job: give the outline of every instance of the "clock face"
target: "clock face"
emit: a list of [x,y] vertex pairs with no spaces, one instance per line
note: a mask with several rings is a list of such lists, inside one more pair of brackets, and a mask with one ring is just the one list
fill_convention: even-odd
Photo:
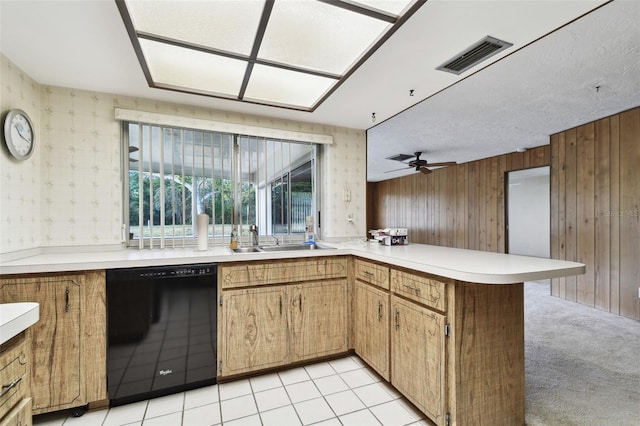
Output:
[[27,114],[23,111],[14,109],[7,114],[4,125],[4,134],[5,142],[10,153],[17,159],[24,160],[30,157],[33,152],[35,139],[33,125]]

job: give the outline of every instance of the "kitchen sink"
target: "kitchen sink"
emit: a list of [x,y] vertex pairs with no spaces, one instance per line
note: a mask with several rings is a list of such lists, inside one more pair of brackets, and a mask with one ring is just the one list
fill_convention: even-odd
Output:
[[241,247],[233,249],[232,250],[233,252],[238,253],[247,253],[262,252],[262,251],[259,247],[255,247],[253,246],[251,247]]
[[279,245],[263,246],[259,247],[266,252],[281,251],[297,251],[304,250],[323,249],[332,248],[330,247],[325,247],[314,244],[297,244],[293,245]]
[[330,249],[333,247],[328,247],[320,246],[316,244],[292,244],[290,245],[278,245],[256,246],[240,247],[232,250],[233,252],[238,253],[245,253],[268,252],[293,251],[302,251],[318,249]]

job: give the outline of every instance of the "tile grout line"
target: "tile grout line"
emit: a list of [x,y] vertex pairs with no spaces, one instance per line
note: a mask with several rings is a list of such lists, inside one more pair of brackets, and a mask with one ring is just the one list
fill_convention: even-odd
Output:
[[[313,378],[307,369],[313,364],[300,367],[308,378],[285,385],[279,371],[275,375],[280,386],[273,387],[256,392],[250,378],[247,379],[251,395],[256,408],[260,424],[264,424],[262,417],[264,413],[288,407],[292,407],[300,423],[304,425],[299,412],[292,400],[288,386],[311,381],[314,389],[319,393],[320,397],[307,399],[298,403],[321,399],[329,408],[333,416],[310,424],[310,425],[334,419],[341,423],[340,417],[328,401],[326,397],[343,392],[350,391],[363,406],[363,408],[343,413],[342,415],[348,415],[362,411],[366,411],[384,426],[382,421],[371,409],[394,401],[413,419],[407,424],[409,425],[423,421],[423,416],[416,417],[413,412],[402,404],[403,398],[391,394],[384,385],[383,379],[367,366],[357,362],[350,356],[351,361],[358,367],[340,372],[327,360],[326,364],[332,373]],[[256,393],[269,391],[283,387],[289,404],[261,411],[256,398]],[[369,406],[355,390],[374,385],[391,399]],[[325,393],[321,391],[316,381],[325,378],[333,376],[341,380],[347,388],[340,391]],[[340,375],[360,371],[370,377],[374,382],[367,383],[352,387]],[[186,407],[187,391],[183,391],[180,399],[181,410],[153,417],[157,418],[180,413],[180,424],[184,425]],[[218,403],[218,413],[220,417],[220,426],[225,423],[222,412],[221,385],[216,384],[217,399],[201,406]],[[149,412],[150,400],[145,400],[144,405],[143,416],[141,420],[127,420],[118,426],[128,425],[137,421],[145,422],[152,419],[146,417]],[[107,424],[107,420],[112,411],[112,407],[107,407],[104,419],[99,423],[103,426]],[[254,416],[256,414],[250,414],[245,416],[230,420],[226,423]],[[61,426],[69,424],[69,415],[62,420]],[[227,400],[230,400],[241,397],[240,395]]]

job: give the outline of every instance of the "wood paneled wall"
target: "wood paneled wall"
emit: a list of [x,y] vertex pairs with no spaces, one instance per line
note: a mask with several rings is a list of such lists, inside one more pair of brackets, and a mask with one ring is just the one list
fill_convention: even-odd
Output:
[[640,107],[627,111],[556,134],[551,136],[551,253],[553,258],[578,261],[587,264],[587,274],[552,280],[552,294],[570,300],[635,319],[640,319],[640,300],[638,296],[640,279]]
[[551,165],[551,257],[586,263],[588,271],[584,275],[552,280],[552,294],[603,310],[640,320],[640,299],[637,294],[640,282],[640,107],[550,136],[550,145],[518,153],[507,154],[434,171],[431,175],[415,174],[400,178],[368,184],[367,217],[369,229],[388,227],[408,227],[410,242],[500,252],[506,252],[505,219],[505,174],[509,171]]
[[543,146],[520,153],[512,153],[437,170],[428,175],[417,173],[405,177],[368,184],[368,229],[391,227],[408,227],[410,242],[505,253],[506,244],[505,227],[505,172],[550,165],[550,146]]

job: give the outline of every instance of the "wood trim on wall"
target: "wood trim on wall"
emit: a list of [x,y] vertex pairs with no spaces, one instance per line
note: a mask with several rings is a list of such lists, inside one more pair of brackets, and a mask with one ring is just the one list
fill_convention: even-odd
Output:
[[640,179],[638,168],[640,161],[640,107],[573,128],[551,136],[552,170],[551,179],[552,225],[551,246],[553,258],[578,261],[587,264],[586,274],[579,276],[552,280],[552,294],[606,311],[639,320],[640,316],[640,300],[637,295],[640,284]]
[[527,150],[523,153],[511,153],[436,170],[428,175],[417,173],[404,177],[368,184],[368,229],[391,227],[409,227],[409,242],[505,253],[506,246],[505,223],[505,174],[510,171],[550,165],[550,149],[548,145]]

